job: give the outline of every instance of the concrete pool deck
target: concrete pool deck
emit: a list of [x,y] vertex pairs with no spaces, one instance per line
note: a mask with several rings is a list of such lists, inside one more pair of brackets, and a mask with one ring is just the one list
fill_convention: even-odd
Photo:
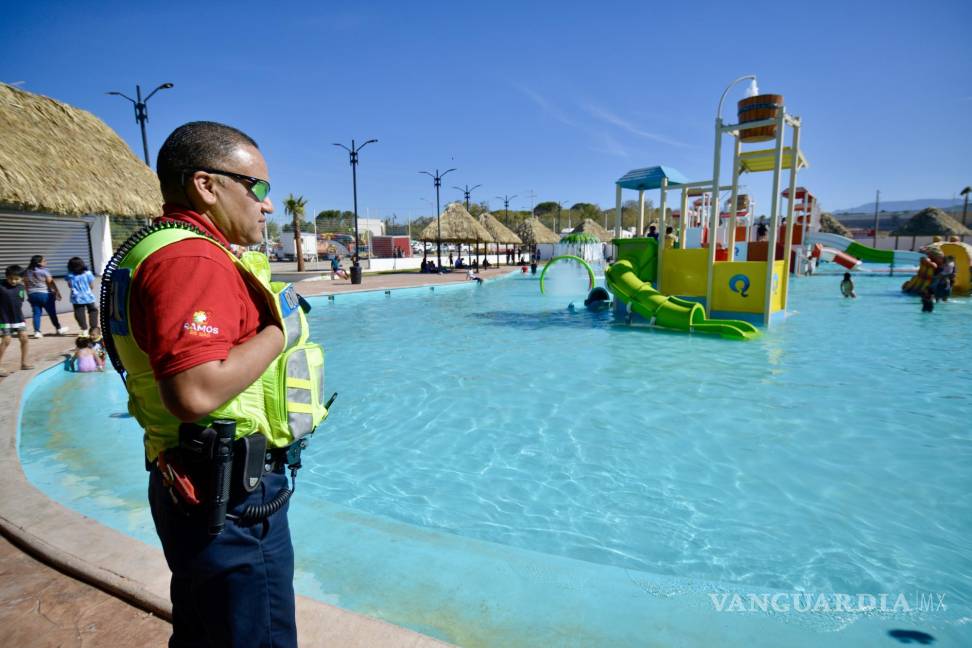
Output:
[[[6,578],[0,592],[0,619],[4,620],[0,634],[3,645],[37,646],[81,644],[92,640],[101,645],[160,644],[167,641],[171,608],[168,599],[169,573],[160,550],[102,525],[47,498],[27,480],[18,459],[17,432],[22,397],[29,382],[41,372],[60,363],[73,346],[75,335],[57,336],[45,316],[42,339],[31,339],[29,360],[36,369],[21,371],[18,344],[9,345],[0,368],[12,374],[0,380],[0,410],[9,413],[0,423],[0,488],[9,495],[0,499],[0,532],[11,542],[0,545],[0,571]],[[297,608],[299,638],[301,646],[405,646],[422,648],[448,645],[431,637],[298,595]],[[344,280],[319,279],[314,271],[291,279],[301,278],[301,292],[309,296],[460,283],[468,281],[463,271],[438,276],[413,273],[367,275],[359,286]],[[495,277],[511,271],[506,267],[481,273],[483,277]],[[18,548],[40,561],[36,563],[19,552]],[[86,583],[113,596],[93,591]]]

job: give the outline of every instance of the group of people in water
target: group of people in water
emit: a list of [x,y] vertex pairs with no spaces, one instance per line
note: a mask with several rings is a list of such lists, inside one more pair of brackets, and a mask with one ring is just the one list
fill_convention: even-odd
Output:
[[933,312],[935,302],[947,301],[951,295],[952,289],[956,276],[956,260],[954,256],[949,255],[931,260],[937,266],[933,278],[929,285],[922,293],[922,312]]
[[[936,267],[934,276],[928,286],[920,292],[923,312],[933,312],[935,303],[941,301],[947,301],[951,295],[956,276],[956,260],[954,256],[948,255],[943,257],[939,256],[930,262]],[[846,298],[857,298],[853,280],[850,272],[845,272],[840,285],[841,294]]]

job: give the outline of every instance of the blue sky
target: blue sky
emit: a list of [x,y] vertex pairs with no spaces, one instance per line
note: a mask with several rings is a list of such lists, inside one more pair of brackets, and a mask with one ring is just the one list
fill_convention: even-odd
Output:
[[[417,171],[458,167],[444,180],[442,203],[462,197],[452,186],[483,184],[472,196],[501,210],[500,194],[518,194],[511,206],[528,210],[532,199],[614,204],[613,181],[632,168],[665,163],[698,180],[712,176],[713,118],[723,87],[740,74],[757,73],[761,91],[783,94],[789,111],[803,117],[803,148],[812,166],[799,177],[831,209],[873,201],[875,188],[888,200],[953,196],[972,181],[972,2],[956,1],[678,3],[380,2],[187,3],[37,2],[11,3],[0,26],[0,79],[91,111],[117,131],[141,157],[141,140],[130,103],[103,93],[114,89],[133,96],[136,82],[147,92],[164,81],[176,84],[150,100],[149,145],[152,160],[166,134],[185,121],[208,119],[229,123],[253,135],[267,156],[276,203],[291,192],[307,196],[311,209],[351,208],[351,176],[346,153],[330,143],[379,138],[362,152],[358,186],[360,215],[407,217],[432,214],[433,181]],[[743,179],[760,203],[769,200],[769,173]],[[744,89],[740,86],[728,98],[723,115],[729,120]]]

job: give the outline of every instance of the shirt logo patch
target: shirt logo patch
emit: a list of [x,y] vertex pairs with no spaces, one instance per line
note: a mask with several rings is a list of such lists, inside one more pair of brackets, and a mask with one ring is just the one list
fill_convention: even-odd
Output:
[[184,329],[188,331],[189,335],[204,337],[208,337],[219,334],[219,328],[208,324],[209,317],[206,311],[194,311],[190,322],[184,323]]

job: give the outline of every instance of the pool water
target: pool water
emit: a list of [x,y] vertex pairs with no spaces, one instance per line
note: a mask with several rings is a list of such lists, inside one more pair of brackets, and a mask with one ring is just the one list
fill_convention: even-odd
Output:
[[[967,496],[972,487],[972,299],[955,299],[924,315],[917,299],[898,292],[902,277],[864,276],[857,279],[858,300],[841,299],[836,276],[793,280],[788,319],[752,342],[626,327],[607,313],[590,313],[581,306],[587,281],[576,269],[561,263],[546,275],[547,294],[541,296],[536,277],[518,276],[482,284],[317,298],[310,316],[315,337],[326,348],[327,390],[340,392],[331,414],[306,453],[292,515],[304,588],[312,594],[447,638],[456,637],[429,620],[395,619],[396,604],[333,582],[333,547],[319,538],[325,509],[487,543],[636,574],[777,591],[869,593],[944,592],[948,606],[935,620],[964,627],[972,618],[972,504]],[[38,379],[23,407],[20,453],[29,478],[57,500],[148,542],[157,544],[145,504],[139,428],[125,413],[125,395],[117,376],[48,372]]]

